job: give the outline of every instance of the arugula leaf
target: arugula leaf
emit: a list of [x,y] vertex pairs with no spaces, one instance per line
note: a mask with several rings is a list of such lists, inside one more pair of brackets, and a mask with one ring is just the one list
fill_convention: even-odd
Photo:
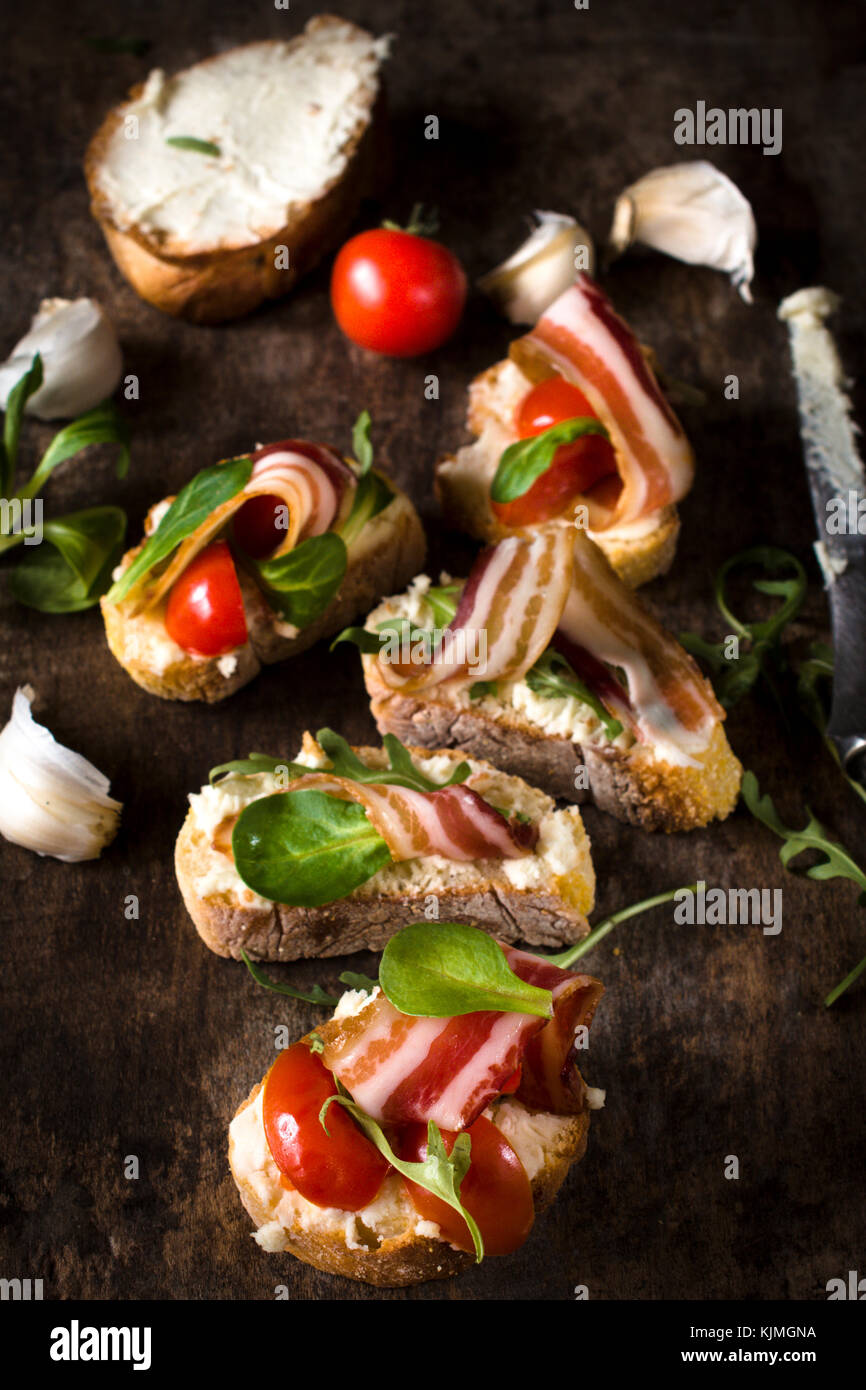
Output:
[[189,136],[167,137],[165,143],[176,148],[218,158],[221,153],[220,147],[212,142]]
[[340,527],[338,533],[348,547],[353,542],[372,518],[387,507],[395,495],[387,481],[377,472],[368,471],[359,478],[352,507],[348,516]]
[[422,792],[429,792],[464,782],[471,772],[469,764],[464,761],[457,766],[446,783],[438,783],[430,779],[417,768],[408,751],[395,735],[386,733],[382,743],[388,755],[388,769],[369,768],[357,755],[345,739],[329,728],[322,728],[315,737],[331,762],[331,770],[334,774],[360,783],[401,786]]
[[[828,831],[807,807],[808,822],[801,831],[788,826],[782,821],[769,794],[761,796],[758,780],[753,772],[745,771],[742,784],[742,798],[751,814],[785,842],[779,852],[780,860],[787,869],[796,872],[791,863],[807,850],[817,851],[823,858],[805,870],[806,876],[819,881],[841,878],[854,882],[861,891],[858,900],[861,906],[866,904],[866,873],[854,860],[841,842],[832,839]],[[825,998],[824,1003],[827,1008],[856,980],[866,967],[865,958]]]
[[113,569],[122,554],[126,525],[126,515],[119,507],[103,506],[72,513],[43,523],[43,544],[32,550],[25,549],[23,557],[10,577],[9,586],[13,595],[19,602],[43,612],[58,613],[80,611],[94,606],[107,586]]
[[[726,642],[711,645],[694,633],[680,633],[680,643],[689,653],[706,661],[710,668],[717,697],[725,709],[732,709],[762,676],[779,704],[772,671],[781,664],[781,637],[784,630],[800,610],[805,597],[807,582],[804,568],[793,554],[777,547],[757,546],[731,556],[719,569],[713,582],[715,600],[733,635],[746,643],[749,648],[735,659],[725,655]],[[727,580],[734,570],[757,566],[772,574],[787,569],[793,570],[792,577],[776,579],[757,578],[751,582],[756,592],[781,598],[782,602],[768,619],[750,622],[740,618],[732,611],[727,596]]]
[[469,689],[468,693],[471,700],[475,700],[489,696],[496,696],[498,687],[497,681],[479,681],[474,683]]
[[336,1094],[327,1098],[320,1112],[320,1121],[327,1132],[325,1121],[328,1109],[335,1103],[347,1109],[363,1132],[396,1171],[406,1178],[443,1200],[465,1220],[472,1238],[478,1264],[483,1259],[484,1249],[482,1236],[475,1220],[460,1201],[460,1189],[471,1162],[471,1139],[467,1132],[461,1133],[456,1139],[449,1157],[441,1133],[433,1121],[428,1122],[427,1156],[421,1163],[402,1160],[395,1154],[378,1123],[368,1115],[348,1095]]
[[533,484],[551,465],[559,447],[584,436],[597,435],[609,439],[608,429],[598,420],[592,417],[575,417],[552,426],[535,436],[519,440],[508,446],[502,454],[490,488],[491,499],[497,503],[508,503],[525,494]]
[[352,438],[353,455],[359,465],[359,476],[364,477],[372,467],[373,459],[373,449],[371,439],[371,418],[369,410],[364,410],[358,416],[353,427]]
[[535,693],[551,698],[571,697],[577,699],[591,708],[602,724],[609,739],[613,740],[622,732],[623,724],[610,714],[602,702],[577,675],[565,657],[553,648],[548,648],[526,674],[525,679],[529,689]]
[[380,961],[380,982],[382,990],[394,1006],[404,1014],[427,1017],[453,1017],[486,1010],[524,1013],[544,1018],[553,1016],[552,992],[523,982],[511,969],[500,946],[489,936],[478,928],[455,922],[425,922],[409,924],[388,941]]
[[266,899],[294,906],[320,906],[344,898],[392,860],[387,844],[368,821],[363,807],[314,789],[280,792],[254,801],[243,809],[233,830],[232,847],[236,868],[244,883]]
[[382,634],[378,632],[372,632],[365,628],[356,626],[351,626],[344,629],[335,637],[330,645],[329,650],[333,651],[336,646],[344,642],[349,642],[355,645],[361,653],[378,655],[385,640]]
[[0,454],[0,496],[7,498],[13,483],[17,460],[20,429],[26,402],[41,387],[43,380],[43,366],[40,353],[35,353],[29,368],[16,383],[8,395],[4,423],[2,450]]
[[591,950],[613,930],[618,924],[668,902],[675,900],[680,893],[697,891],[697,883],[669,890],[629,906],[611,914],[594,927],[588,935],[575,945],[558,954],[552,955],[533,953],[561,968],[566,969]]
[[17,494],[23,498],[35,496],[56,467],[88,446],[98,443],[115,443],[120,445],[116,471],[118,478],[126,477],[129,464],[129,429],[112,401],[106,401],[74,420],[55,435],[28,484]]
[[252,460],[249,455],[212,465],[197,473],[175,498],[154,533],[147,539],[136,557],[108,592],[108,601],[119,603],[140,580],[171,554],[181,542],[194,532],[216,508],[236,495],[246,485],[252,470]]
[[338,977],[341,983],[346,984],[350,989],[359,990],[369,993],[373,991],[379,984],[378,979],[373,979],[363,974],[350,971],[343,971]]
[[446,628],[455,618],[463,585],[456,583],[443,586],[431,586],[423,597],[433,610],[434,621],[437,627]]
[[315,984],[306,991],[298,990],[287,984],[272,980],[258,964],[254,963],[242,948],[241,956],[250,974],[257,984],[273,992],[302,1001],[334,1008],[338,1002],[337,998],[326,993],[319,984]]
[[209,780],[212,786],[219,777],[235,775],[252,775],[264,773],[274,773],[283,768],[290,780],[307,774],[312,770],[302,764],[271,757],[265,754],[251,753],[247,759],[233,760],[210,769]]
[[281,615],[284,620],[299,629],[307,628],[326,611],[337,594],[345,576],[348,558],[345,543],[341,536],[332,531],[308,539],[287,553],[275,559],[259,562],[256,569],[269,602]]
[[779,851],[781,861],[786,868],[801,854],[810,849],[820,852],[824,857],[820,862],[806,869],[806,876],[818,880],[825,880],[841,877],[854,882],[866,895],[866,873],[856,863],[842,844],[831,838],[828,831],[807,807],[808,822],[801,831],[787,826],[781,819],[769,794],[761,796],[757,778],[753,772],[745,771],[742,784],[742,798],[752,815],[786,842]]

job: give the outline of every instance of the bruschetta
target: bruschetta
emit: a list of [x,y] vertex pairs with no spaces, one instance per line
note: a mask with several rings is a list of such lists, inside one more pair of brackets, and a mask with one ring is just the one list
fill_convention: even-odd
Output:
[[274,1254],[289,1253],[323,1271],[381,1286],[404,1286],[456,1274],[483,1257],[507,1255],[525,1243],[539,1214],[553,1202],[570,1168],[585,1152],[591,1110],[603,1106],[604,1092],[586,1086],[575,1064],[603,989],[596,980],[491,942],[518,984],[529,984],[542,1004],[535,1014],[520,1012],[520,1001],[455,1016],[424,1016],[424,1002],[415,1000],[411,1017],[394,1004],[382,987],[345,993],[330,1020],[283,1051],[236,1112],[229,1129],[229,1164],[260,1248]]
[[93,212],[118,267],[140,296],[166,313],[206,324],[244,315],[265,300],[282,296],[344,237],[363,199],[381,188],[388,161],[384,96],[379,73],[389,43],[342,19],[326,15],[311,19],[301,34],[291,39],[261,41],[230,49],[171,76],[157,69],[105,118],[86,151],[85,170]]
[[294,762],[257,756],[214,770],[211,783],[190,797],[190,809],[177,840],[175,861],[178,883],[189,914],[206,944],[219,955],[277,961],[378,949],[411,917],[460,918],[506,940],[551,945],[577,941],[587,933],[595,886],[589,841],[577,806],[559,810],[549,796],[482,761],[453,752],[407,749],[389,735],[384,748],[352,748],[332,730],[322,730],[315,739],[308,733]]
[[531,332],[513,342],[508,357],[482,373],[470,386],[468,426],[477,439],[438,462],[435,487],[448,521],[488,543],[568,514],[597,542],[622,580],[633,589],[667,570],[673,559],[679,527],[676,505],[692,486],[694,463],[691,447],[655,376],[647,354],[592,278],[584,273],[543,314]]
[[590,799],[618,819],[652,830],[689,830],[727,816],[736,805],[742,770],[723,732],[724,711],[692,659],[617,576],[602,552],[586,534],[561,523],[548,525],[531,536],[512,535],[481,554],[467,580],[434,586],[422,575],[402,595],[386,600],[370,614],[365,629],[352,629],[340,636],[360,646],[372,712],[380,730],[419,746],[455,747],[533,782],[552,796],[579,803]]
[[253,679],[262,666],[299,654],[321,638],[332,634],[395,584],[408,581],[426,552],[423,528],[408,497],[371,465],[367,436],[361,432],[366,468],[321,444],[292,439],[260,447],[251,454],[221,462],[196,474],[176,497],[165,499],[150,510],[142,543],[123,557],[112,587],[100,602],[110,650],[133,679],[147,691],[167,699],[219,701]]

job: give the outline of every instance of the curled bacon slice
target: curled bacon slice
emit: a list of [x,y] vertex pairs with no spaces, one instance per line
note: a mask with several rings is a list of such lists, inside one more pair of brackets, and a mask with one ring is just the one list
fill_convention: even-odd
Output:
[[553,991],[554,1017],[528,1040],[523,1056],[521,1079],[515,1095],[530,1108],[544,1110],[558,1114],[579,1113],[586,1104],[586,1087],[576,1065],[577,1046],[575,1033],[578,1028],[589,1027],[603,992],[602,984],[592,977],[565,971],[530,953],[504,948],[511,968],[524,982]]
[[706,749],[715,724],[726,715],[689,653],[648,612],[639,598],[618,578],[601,550],[582,531],[575,532],[572,584],[560,621],[555,645],[564,637],[563,653],[569,657],[568,642],[576,643],[598,662],[623,669],[627,683],[627,701],[610,699],[610,690],[598,689],[599,695],[611,709],[670,762],[685,765],[694,763],[693,755]]
[[472,788],[459,785],[423,792],[393,785],[360,783],[324,772],[311,774],[293,781],[289,790],[319,790],[363,806],[369,821],[386,842],[395,862],[436,855],[457,861],[472,861],[490,858],[517,858],[531,854],[538,839],[537,825],[506,817]]
[[384,683],[407,694],[446,682],[467,683],[479,680],[519,679],[548,646],[567,595],[570,579],[573,530],[564,525],[546,527],[531,538],[515,534],[481,553],[465,583],[455,616],[438,647],[432,652],[415,653],[415,644],[403,643],[397,660],[389,659],[386,648],[378,659]]
[[338,455],[323,445],[293,439],[261,448],[253,454],[253,468],[249,480],[238,494],[222,504],[178,547],[166,569],[147,590],[145,606],[152,607],[165,595],[198,553],[210,543],[251,496],[265,495],[278,497],[287,507],[288,521],[285,536],[272,558],[285,554],[301,540],[321,534],[332,526],[354,487],[354,474]]
[[357,1016],[331,1021],[317,1030],[324,1044],[323,1061],[369,1115],[387,1124],[432,1120],[442,1128],[456,1131],[466,1128],[503,1089],[520,1066],[524,1070],[518,1094],[528,1105],[560,1113],[577,1113],[585,1102],[583,1082],[573,1067],[574,1030],[579,1021],[588,1025],[603,987],[594,979],[563,970],[529,954],[502,947],[513,970],[524,979],[552,990],[555,1014],[550,1021],[523,1014],[484,1011],[454,1018],[413,1018],[400,1013],[383,995],[376,996]]
[[591,278],[584,273],[546,310],[530,333],[512,344],[510,355],[529,378],[537,382],[557,372],[582,391],[609,432],[621,481],[621,488],[598,488],[586,497],[590,529],[598,531],[633,522],[683,497],[691,486],[694,469],[693,454],[681,426],[665,398],[635,336]]

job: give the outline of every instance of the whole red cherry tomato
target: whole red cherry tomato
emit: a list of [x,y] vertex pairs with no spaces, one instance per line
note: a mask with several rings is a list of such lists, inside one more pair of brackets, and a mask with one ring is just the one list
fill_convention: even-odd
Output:
[[[487,1255],[509,1254],[525,1242],[534,1221],[534,1207],[530,1182],[523,1165],[498,1128],[482,1115],[467,1129],[471,1139],[471,1163],[460,1188],[460,1200],[478,1224]],[[463,1250],[472,1251],[474,1247],[466,1221],[449,1205],[425,1189],[404,1178],[404,1184],[414,1206],[421,1216],[438,1224],[445,1240]],[[427,1125],[414,1123],[403,1132],[399,1146],[400,1158],[410,1161],[423,1161],[427,1151]],[[450,1154],[457,1135],[449,1131],[441,1131],[446,1150]]]
[[187,652],[207,657],[216,657],[244,645],[247,639],[247,628],[240,586],[231,553],[226,541],[216,541],[199,553],[182,573],[170,590],[165,615],[165,625],[170,637]]
[[[494,513],[504,525],[517,527],[541,522],[563,514],[578,495],[586,493],[597,481],[616,472],[615,453],[609,441],[599,435],[589,435],[558,447],[551,464],[522,496],[507,503],[490,502]],[[597,418],[596,412],[580,390],[557,375],[538,383],[522,398],[515,415],[515,426],[520,438],[535,436],[563,421],[582,416]]]
[[388,1171],[389,1164],[340,1105],[331,1104],[325,1118],[328,1134],[318,1119],[323,1103],[337,1091],[334,1079],[321,1060],[302,1040],[282,1051],[264,1081],[263,1111],[265,1134],[276,1165],[301,1195],[316,1205],[348,1211],[359,1211],[374,1200]]
[[387,227],[362,232],[345,243],[334,262],[331,283],[331,303],[337,321],[344,334],[359,346],[390,356],[415,356],[434,350],[451,337],[459,322],[467,295],[467,278],[455,255],[440,243],[414,231]]

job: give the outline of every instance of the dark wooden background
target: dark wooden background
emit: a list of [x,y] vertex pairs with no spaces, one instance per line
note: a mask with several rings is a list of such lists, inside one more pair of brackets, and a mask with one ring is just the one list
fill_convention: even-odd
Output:
[[[588,810],[602,913],[698,876],[723,887],[784,887],[784,929],[774,938],[755,927],[677,927],[666,909],[619,929],[587,961],[608,986],[584,1072],[609,1093],[583,1163],[522,1251],[449,1282],[406,1292],[375,1292],[256,1248],[226,1165],[226,1127],[235,1107],[272,1060],[276,1022],[304,1031],[317,1014],[259,990],[239,966],[208,953],[184,915],[170,861],[186,798],[213,764],[257,748],[291,755],[304,728],[332,724],[356,742],[374,736],[356,658],[319,649],[275,669],[216,709],[165,704],[137,690],[107,652],[98,613],[50,618],[17,607],[1,595],[0,708],[5,719],[15,686],[28,679],[38,691],[37,716],[106,771],[125,806],[121,834],[101,862],[68,867],[1,842],[3,954],[1,1275],[44,1278],[46,1297],[268,1299],[281,1282],[299,1299],[570,1299],[579,1283],[596,1299],[823,1299],[827,1280],[863,1266],[863,985],[827,1012],[821,998],[866,950],[866,919],[850,883],[817,884],[783,872],[773,837],[741,810],[725,824],[689,836],[649,837]],[[567,0],[499,0],[495,5],[344,0],[341,13],[397,37],[388,76],[398,159],[386,213],[400,218],[417,198],[440,205],[443,232],[474,278],[515,247],[532,207],[578,212],[603,239],[617,192],[646,170],[687,155],[711,155],[752,199],[761,232],[754,308],[743,305],[723,276],[650,255],[620,261],[603,283],[670,372],[707,392],[706,407],[682,409],[700,464],[673,573],[646,594],[670,626],[721,637],[709,575],[730,552],[762,539],[791,547],[810,568],[811,596],[794,636],[802,642],[826,632],[784,331],[774,318],[778,298],[805,283],[828,283],[845,297],[838,328],[849,369],[858,369],[863,341],[862,5],[598,0],[581,13]],[[141,303],[117,273],[89,216],[80,164],[90,131],[151,65],[173,70],[240,41],[294,33],[316,7],[216,0],[47,3],[5,7],[2,170],[3,353],[22,334],[41,296],[94,294],[113,316],[142,397],[125,407],[135,436],[132,471],[122,484],[101,452],[63,466],[46,491],[51,510],[113,500],[127,507],[134,538],[147,506],[206,464],[263,440],[304,433],[346,446],[356,412],[371,408],[380,458],[415,498],[429,529],[434,565],[467,566],[472,547],[443,532],[429,484],[435,455],[461,438],[466,382],[505,350],[510,331],[477,296],[454,343],[428,360],[396,362],[366,356],[342,339],[331,319],[324,268],[288,299],[230,326],[208,329],[176,323]],[[791,820],[802,821],[806,799],[856,853],[866,858],[866,816],[815,741],[801,730],[785,737],[771,706],[745,701],[729,721],[732,743]],[[753,148],[682,151],[673,144],[673,111],[702,99],[710,105],[783,107],[785,145],[777,158]],[[84,39],[117,34],[151,39],[147,57],[97,55]],[[292,971],[297,980],[335,982],[338,964],[306,963]],[[21,454],[34,460],[52,430],[29,422]],[[440,375],[439,402],[424,400],[424,375]],[[723,377],[738,374],[740,401],[723,399]],[[439,115],[440,141],[423,139],[424,116]],[[140,1179],[123,1179],[127,1154],[140,1157]],[[124,919],[125,896],[140,898],[140,920]],[[722,1176],[729,1154],[740,1158],[739,1181]]]

